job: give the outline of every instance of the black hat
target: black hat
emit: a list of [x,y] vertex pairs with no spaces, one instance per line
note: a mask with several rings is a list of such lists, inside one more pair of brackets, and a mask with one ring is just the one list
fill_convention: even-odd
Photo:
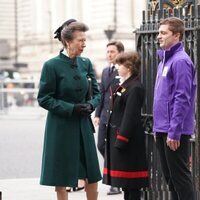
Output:
[[55,36],[54,38],[56,39],[57,37],[60,42],[61,40],[61,33],[62,29],[66,26],[69,26],[72,22],[76,22],[78,20],[72,19],[70,19],[66,21],[54,32]]

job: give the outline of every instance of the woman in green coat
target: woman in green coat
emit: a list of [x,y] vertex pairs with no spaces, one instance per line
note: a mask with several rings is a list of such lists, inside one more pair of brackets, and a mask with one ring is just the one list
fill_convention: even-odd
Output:
[[39,88],[38,99],[39,105],[48,111],[45,131],[41,178],[40,182],[42,185],[55,186],[58,200],[68,200],[68,194],[65,187],[72,187],[76,187],[78,183],[78,179],[83,179],[87,182],[85,188],[88,200],[97,200],[97,183],[101,178],[94,137],[94,130],[90,115],[100,102],[100,95],[98,85],[89,58],[79,57],[85,47],[86,36],[85,33],[88,29],[86,25],[73,19],[65,22],[62,26],[57,29],[55,38],[58,38],[62,43],[64,48],[59,55],[45,62],[42,70]]

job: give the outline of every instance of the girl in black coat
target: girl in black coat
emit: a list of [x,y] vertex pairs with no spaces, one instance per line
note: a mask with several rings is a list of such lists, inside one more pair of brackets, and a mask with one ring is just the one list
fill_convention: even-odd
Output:
[[126,52],[117,56],[116,61],[118,65],[118,71],[121,78],[121,83],[113,95],[111,113],[107,130],[106,147],[104,168],[103,183],[113,186],[122,188],[124,192],[124,200],[140,200],[140,189],[148,187],[148,180],[149,176],[146,159],[145,138],[145,134],[142,126],[141,117],[141,109],[145,98],[144,89],[139,80],[140,59],[138,54],[135,52]]

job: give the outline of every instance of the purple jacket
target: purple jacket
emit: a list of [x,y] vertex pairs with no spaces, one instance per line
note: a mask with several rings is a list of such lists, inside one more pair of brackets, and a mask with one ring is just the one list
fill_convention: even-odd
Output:
[[195,121],[194,114],[196,86],[196,75],[195,68],[190,58],[184,50],[182,43],[178,43],[169,50],[159,50],[158,54],[161,60],[158,68],[156,80],[154,91],[153,116],[154,120],[153,125],[153,131],[156,133],[161,132],[168,133],[168,137],[176,140],[180,140],[181,134],[190,135],[194,134],[194,123]]

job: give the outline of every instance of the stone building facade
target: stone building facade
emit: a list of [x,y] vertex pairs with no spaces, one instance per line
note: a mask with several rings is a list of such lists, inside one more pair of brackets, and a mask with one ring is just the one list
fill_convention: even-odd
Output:
[[122,1],[118,0],[102,0],[100,1],[94,0],[16,0],[0,0],[0,69],[5,68],[12,68],[14,63],[19,64],[16,66],[23,66],[18,68],[16,68],[24,73],[30,73],[37,77],[42,67],[43,62],[52,56],[57,55],[62,46],[57,40],[54,40],[54,32],[66,19],[73,18],[84,22],[88,25],[90,29],[87,33],[87,46],[83,54],[91,59],[94,65],[98,74],[106,65],[105,52],[108,39],[104,31],[107,30],[115,30],[112,39],[120,40],[124,43],[126,50],[135,50],[135,40],[133,31],[141,25],[142,12],[146,7],[146,0],[141,0],[139,5],[136,0],[126,0]]

